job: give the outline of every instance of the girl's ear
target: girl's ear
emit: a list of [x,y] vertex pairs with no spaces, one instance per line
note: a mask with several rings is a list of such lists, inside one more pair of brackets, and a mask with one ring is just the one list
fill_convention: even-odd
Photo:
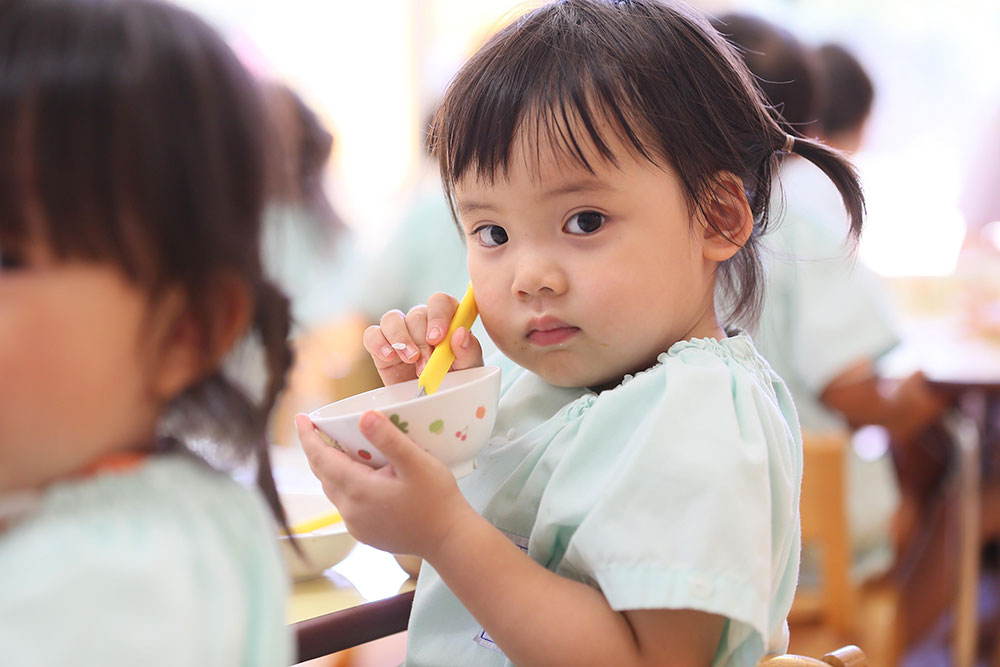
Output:
[[252,312],[252,302],[248,288],[242,281],[230,276],[219,276],[212,287],[208,300],[212,307],[203,320],[197,316],[190,301],[179,288],[170,289],[160,301],[154,320],[152,335],[154,344],[153,351],[157,355],[153,360],[152,389],[156,397],[165,401],[170,401],[201,379],[213,372],[247,329]]
[[707,203],[703,207],[703,253],[705,258],[717,262],[722,262],[733,256],[749,239],[753,229],[753,215],[740,178],[730,172],[721,172],[716,174],[710,191],[705,198]]

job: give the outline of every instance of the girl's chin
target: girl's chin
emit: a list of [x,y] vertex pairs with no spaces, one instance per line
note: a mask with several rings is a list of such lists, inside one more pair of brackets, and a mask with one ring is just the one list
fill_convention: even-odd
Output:
[[607,377],[595,374],[593,368],[573,368],[542,363],[535,369],[528,368],[550,384],[559,387],[571,388],[584,387],[598,391],[618,386],[624,374]]
[[630,370],[618,368],[595,368],[593,354],[584,352],[573,345],[562,347],[539,347],[522,340],[512,346],[500,346],[501,351],[514,362],[538,376],[553,386],[568,388],[586,387],[598,391],[615,387]]
[[560,387],[585,387],[598,393],[616,387],[621,384],[626,375],[634,375],[653,367],[657,362],[656,356],[648,362],[643,362],[625,367],[620,365],[613,368],[596,368],[585,360],[572,360],[577,362],[570,365],[568,355],[547,355],[542,358],[533,360],[536,367],[532,368],[526,363],[520,363],[550,384]]

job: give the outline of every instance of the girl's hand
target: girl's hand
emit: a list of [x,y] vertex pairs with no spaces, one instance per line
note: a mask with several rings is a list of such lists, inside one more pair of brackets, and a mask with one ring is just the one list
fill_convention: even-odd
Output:
[[[383,315],[379,324],[368,327],[363,336],[363,345],[371,356],[384,384],[388,385],[415,379],[426,363],[434,347],[444,339],[459,302],[455,297],[442,293],[434,293],[426,305],[414,306],[405,316],[400,310],[392,310]],[[482,348],[476,337],[463,327],[455,331],[450,342],[455,358],[452,368],[456,370],[474,367],[483,365]]]
[[306,415],[300,413],[295,419],[299,438],[313,472],[321,482],[325,494],[336,506],[352,536],[377,548],[395,553],[411,554],[431,559],[451,529],[467,517],[478,517],[462,495],[450,470],[408,438],[384,416],[369,410],[360,419],[359,426],[364,436],[384,454],[389,464],[377,470],[352,460],[348,456],[325,444]]

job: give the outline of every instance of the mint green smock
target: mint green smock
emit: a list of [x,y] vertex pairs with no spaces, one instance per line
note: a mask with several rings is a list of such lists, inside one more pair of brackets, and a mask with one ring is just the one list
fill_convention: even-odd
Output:
[[[776,230],[766,238],[769,260],[765,305],[754,339],[759,350],[786,383],[794,399],[802,428],[815,433],[849,430],[843,418],[823,404],[819,396],[832,380],[858,361],[875,361],[900,342],[893,304],[882,280],[860,261],[854,258],[846,241],[847,230],[845,209],[834,186],[818,168],[802,160],[792,160],[782,168],[781,181],[785,199],[784,216]],[[854,576],[860,580],[880,574],[889,568],[895,556],[890,537],[891,520],[899,504],[899,490],[894,467],[888,452],[873,458],[863,458],[849,447],[846,461],[848,512],[851,530]]]
[[260,495],[187,455],[155,455],[135,470],[56,483],[43,493],[33,511],[0,533],[0,663],[28,667],[58,667],[69,665],[195,667],[282,667],[292,663],[292,639],[286,623],[288,580],[278,552],[274,522]]
[[[749,336],[742,334],[722,340],[698,339],[675,343],[651,368],[598,395],[587,389],[557,388],[521,368],[504,376],[497,425],[474,473],[460,481],[460,487],[474,508],[541,564],[554,573],[599,588],[614,610],[691,608],[727,617],[714,665],[753,666],[765,652],[781,652],[787,647],[787,618],[798,573],[800,541],[798,499],[801,477],[801,442],[795,410],[784,384],[755,350]],[[420,574],[409,628],[407,666],[509,665],[508,660],[427,563]]]

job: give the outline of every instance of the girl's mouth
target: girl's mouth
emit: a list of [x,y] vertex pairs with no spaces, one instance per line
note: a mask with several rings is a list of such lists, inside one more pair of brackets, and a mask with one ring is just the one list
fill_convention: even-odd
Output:
[[527,337],[534,345],[545,346],[557,345],[565,342],[575,335],[581,330],[577,327],[569,326],[560,326],[549,329],[535,329],[530,331]]

